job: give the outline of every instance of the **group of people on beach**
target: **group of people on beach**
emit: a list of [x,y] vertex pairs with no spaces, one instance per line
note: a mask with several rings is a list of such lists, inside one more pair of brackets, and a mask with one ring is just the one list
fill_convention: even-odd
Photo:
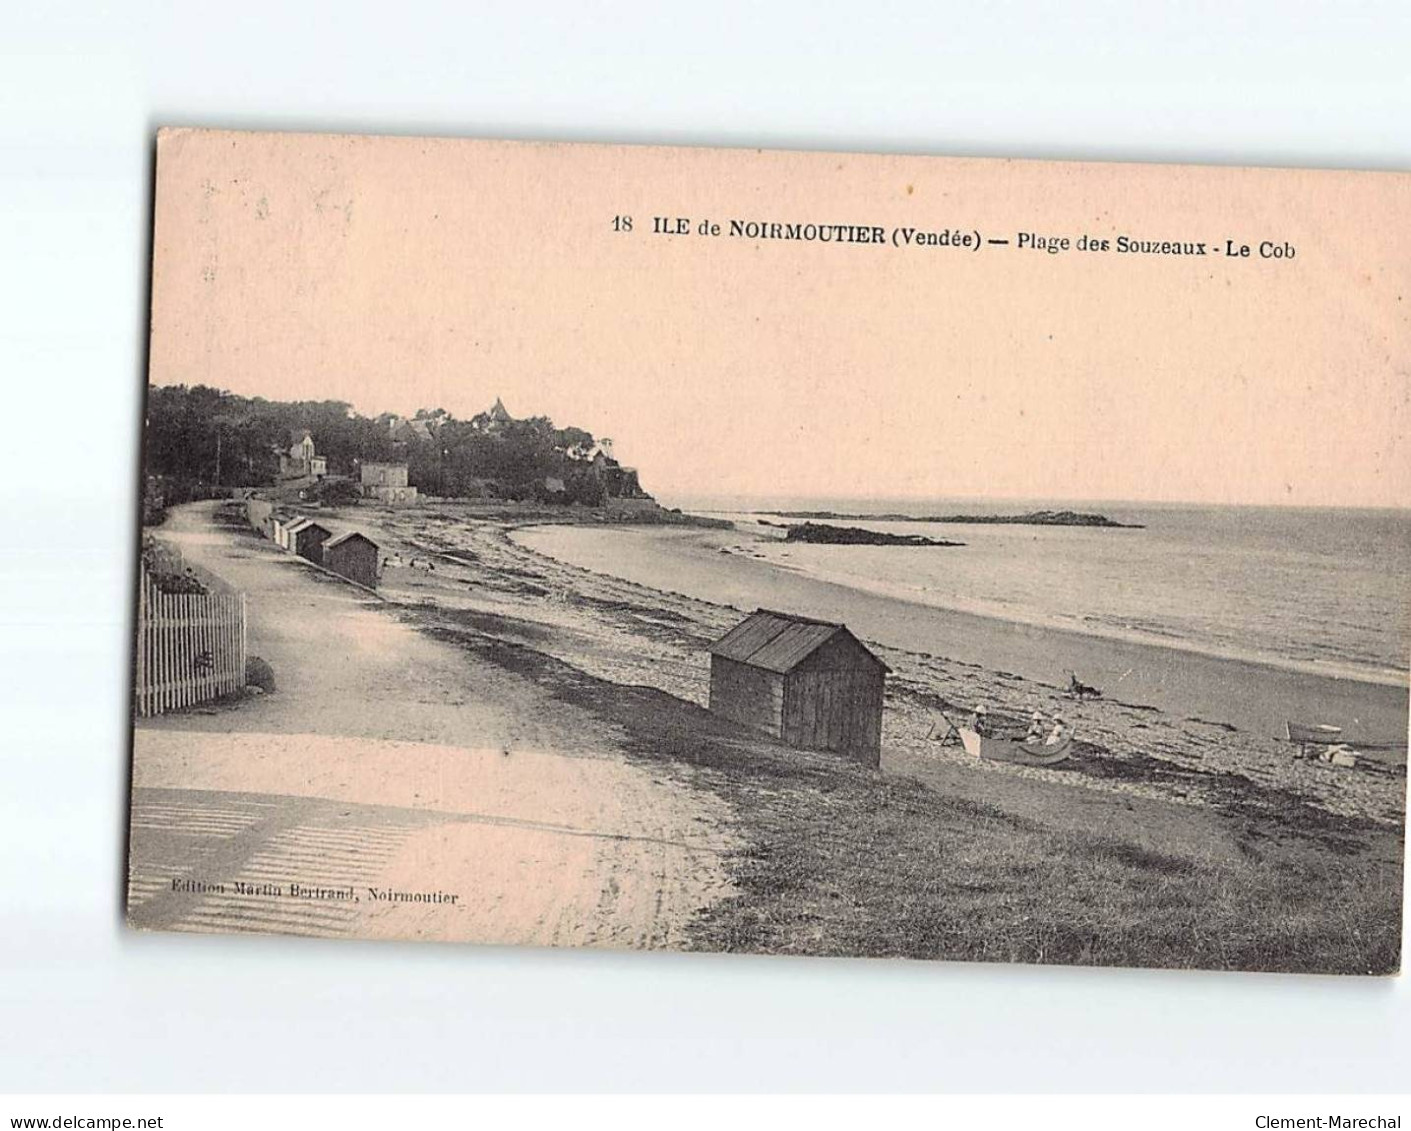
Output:
[[[1071,733],[1065,719],[1060,716],[1054,716],[1051,726],[1047,726],[1041,711],[1035,710],[1031,715],[1028,729],[1022,741],[1026,744],[1052,746],[1060,742]],[[976,707],[971,720],[971,728],[982,737],[990,737],[994,735],[994,729],[989,718],[987,709],[982,702]]]

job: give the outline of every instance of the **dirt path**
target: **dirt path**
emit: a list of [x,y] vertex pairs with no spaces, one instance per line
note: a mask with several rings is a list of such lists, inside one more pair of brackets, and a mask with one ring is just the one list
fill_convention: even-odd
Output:
[[[214,503],[176,508],[159,534],[187,557],[248,593],[250,652],[271,662],[278,692],[229,709],[142,721],[135,732],[130,919],[139,927],[434,938],[549,945],[680,946],[692,915],[730,890],[720,857],[731,845],[723,803],[626,762],[616,732],[590,714],[554,699],[548,690],[417,631],[372,596],[311,570],[266,541],[214,523]],[[429,899],[377,899],[373,889]]]

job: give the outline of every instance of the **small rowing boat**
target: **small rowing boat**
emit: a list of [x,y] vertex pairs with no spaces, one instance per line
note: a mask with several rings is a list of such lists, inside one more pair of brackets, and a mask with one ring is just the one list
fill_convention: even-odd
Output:
[[1072,736],[1065,736],[1051,744],[1038,742],[1028,743],[1012,739],[984,736],[967,727],[957,726],[956,730],[966,751],[973,756],[988,760],[1033,766],[1050,766],[1068,759]]
[[1288,741],[1302,745],[1333,745],[1341,742],[1342,728],[1336,726],[1303,724],[1287,720],[1286,727]]

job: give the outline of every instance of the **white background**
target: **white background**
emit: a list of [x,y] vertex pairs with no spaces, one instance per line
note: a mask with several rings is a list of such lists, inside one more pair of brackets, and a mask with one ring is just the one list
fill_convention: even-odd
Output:
[[132,935],[120,923],[128,729],[125,705],[153,129],[168,124],[1022,156],[1411,169],[1411,6],[1298,4],[1251,4],[752,5],[422,4],[19,5],[0,11],[0,897],[0,1090],[838,1089],[1383,1091],[1405,1086],[1411,1060],[1411,991],[1397,981],[695,956],[540,952],[461,947]]

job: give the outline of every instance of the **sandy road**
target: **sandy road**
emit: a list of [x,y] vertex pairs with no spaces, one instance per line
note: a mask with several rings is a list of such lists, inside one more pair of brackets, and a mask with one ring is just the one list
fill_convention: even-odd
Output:
[[[315,572],[263,540],[213,524],[214,503],[175,508],[160,536],[249,595],[249,650],[272,663],[279,691],[233,708],[141,721],[136,729],[129,917],[137,927],[430,938],[554,945],[680,946],[690,917],[730,889],[720,859],[730,842],[725,807],[711,796],[628,763],[611,728],[526,678],[492,666],[413,629],[371,596]],[[431,903],[379,899],[373,891],[432,896]]]

